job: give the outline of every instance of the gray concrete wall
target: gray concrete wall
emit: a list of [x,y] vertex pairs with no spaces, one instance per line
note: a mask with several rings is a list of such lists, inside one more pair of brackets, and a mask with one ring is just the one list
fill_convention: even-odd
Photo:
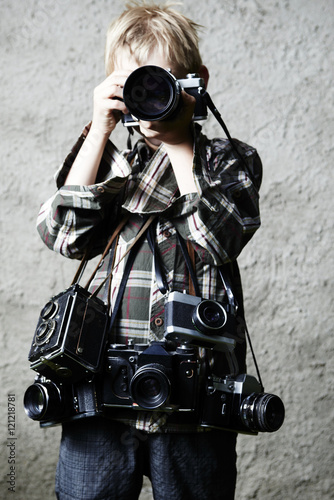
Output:
[[[263,226],[240,257],[249,327],[267,391],[279,394],[285,402],[287,413],[284,427],[273,435],[240,436],[238,444],[239,464],[237,500],[309,500],[333,498],[333,363],[333,238],[333,65],[333,0],[197,0],[184,0],[184,12],[207,27],[202,37],[203,57],[211,72],[210,93],[233,135],[256,146],[263,158],[264,176],[261,199]],[[22,404],[23,393],[33,379],[27,357],[40,308],[52,293],[59,292],[69,284],[76,265],[49,251],[43,246],[35,230],[35,221],[39,206],[54,191],[53,174],[82,127],[91,117],[93,88],[104,78],[103,57],[105,32],[111,18],[122,10],[123,1],[91,0],[2,0],[0,8],[1,38],[1,199],[1,278],[0,397],[1,469],[0,498],[52,500],[60,429],[40,430],[37,424],[25,417]],[[211,117],[205,127],[209,135],[222,135],[219,127]],[[8,474],[13,471],[15,465],[15,494],[9,491]],[[123,129],[116,134],[119,147],[125,146],[125,135]],[[8,427],[8,415],[15,415],[15,429]],[[15,397],[15,414],[9,405],[12,393]]]

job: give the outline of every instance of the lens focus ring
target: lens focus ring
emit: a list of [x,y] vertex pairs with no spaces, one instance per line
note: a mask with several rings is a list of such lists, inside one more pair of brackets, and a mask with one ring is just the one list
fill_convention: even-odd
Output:
[[241,419],[245,426],[251,430],[265,432],[276,432],[281,426],[283,424],[285,412],[283,403],[277,395],[263,393],[261,394],[252,394],[244,399],[241,405],[240,412]]
[[202,300],[195,309],[193,315],[193,322],[195,326],[201,333],[208,334],[217,334],[222,332],[223,328],[227,321],[227,314],[222,304],[212,300]]
[[130,391],[133,402],[142,408],[151,409],[159,408],[167,403],[170,396],[171,388],[171,384],[165,369],[162,365],[154,364],[148,364],[138,369],[130,382]]

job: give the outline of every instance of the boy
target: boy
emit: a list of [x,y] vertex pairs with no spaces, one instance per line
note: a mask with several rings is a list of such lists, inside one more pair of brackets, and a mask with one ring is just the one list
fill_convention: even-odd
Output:
[[[209,140],[202,134],[200,125],[192,123],[195,98],[182,91],[182,109],[170,119],[155,121],[139,121],[136,128],[141,137],[131,151],[119,152],[109,138],[122,116],[128,113],[123,97],[123,87],[129,75],[142,65],[154,65],[169,70],[178,79],[185,78],[188,73],[198,73],[207,85],[209,77],[208,71],[202,63],[198,48],[197,25],[170,7],[147,4],[132,3],[110,27],[107,37],[105,58],[107,79],[95,89],[93,118],[66,159],[57,177],[58,192],[42,206],[38,220],[38,231],[48,247],[70,258],[81,258],[87,246],[92,244],[91,257],[100,253],[118,222],[117,218],[127,213],[129,217],[120,234],[114,254],[115,263],[119,262],[138,232],[144,217],[155,213],[157,220],[154,230],[155,244],[166,273],[169,290],[190,293],[188,272],[176,232],[194,249],[194,264],[201,297],[222,301],[225,293],[218,274],[218,266],[231,262],[234,270],[233,286],[242,316],[242,297],[236,262],[237,256],[259,226],[258,192],[261,181],[261,161],[253,148],[237,141],[238,149],[245,161],[241,162],[226,139]],[[64,424],[56,480],[56,490],[58,499],[137,499],[140,493],[143,475],[150,477],[155,499],[233,499],[236,479],[236,433],[219,430],[206,431],[177,412],[172,415],[160,412],[111,409],[107,418],[91,418]],[[112,342],[122,344],[142,344],[164,339],[164,316],[165,298],[157,283],[151,248],[145,238],[133,264],[112,332]],[[243,328],[238,328],[236,353],[240,372],[245,370],[245,341]],[[125,258],[114,270],[110,292],[113,307],[124,269]],[[227,373],[222,354],[214,357],[214,374]],[[109,256],[97,274],[94,287],[107,275]],[[115,209],[121,197],[121,215]]]

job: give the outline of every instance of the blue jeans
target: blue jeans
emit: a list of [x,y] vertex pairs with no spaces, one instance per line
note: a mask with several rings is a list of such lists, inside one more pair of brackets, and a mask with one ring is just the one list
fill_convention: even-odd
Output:
[[139,498],[144,474],[151,479],[154,500],[233,500],[236,480],[236,434],[215,430],[199,433],[165,433],[149,434],[130,427],[122,423],[100,418],[88,418],[64,425],[56,477],[56,492],[58,500],[134,500]]

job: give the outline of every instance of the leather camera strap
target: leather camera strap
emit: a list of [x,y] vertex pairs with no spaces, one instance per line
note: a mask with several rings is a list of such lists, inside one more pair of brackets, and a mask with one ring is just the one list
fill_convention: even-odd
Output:
[[[191,264],[191,268],[193,269],[194,273],[196,272],[195,263],[195,251],[193,246],[190,241],[191,240],[187,240],[187,249],[189,256]],[[193,296],[196,296],[195,288],[193,280],[192,280],[190,272],[189,273],[189,294]]]
[[166,274],[163,269],[163,265],[157,248],[156,241],[156,234],[157,220],[155,223],[151,224],[148,230],[147,235],[148,242],[153,255],[153,260],[156,278],[158,287],[161,293],[165,295],[169,289]]
[[[161,293],[164,295],[168,292],[169,288],[165,270],[164,271],[163,266],[156,243],[156,223],[150,226],[148,230],[148,242],[153,255],[154,268],[158,287]],[[195,272],[195,255],[194,248],[188,239],[187,242],[187,246],[177,231],[176,232],[183,256],[184,257],[189,274],[189,295],[200,296],[200,292]]]
[[187,266],[189,274],[189,294],[195,296],[200,297],[200,291],[195,271],[195,254],[194,249],[192,245],[188,239],[187,241],[187,245],[181,235],[176,231],[181,250]]
[[111,278],[112,274],[115,269],[126,256],[130,253],[132,249],[141,238],[148,228],[156,216],[152,215],[146,220],[135,238],[127,250],[122,256],[119,260],[112,268],[105,278],[95,291],[92,293],[92,297],[97,295],[109,278]]
[[91,276],[85,286],[86,290],[89,287],[96,273],[100,267],[102,262],[108,253],[113,243],[118,236],[125,225],[129,218],[130,214],[126,214],[122,219],[114,231],[106,246],[104,251],[102,255]]
[[111,316],[108,328],[108,335],[110,339],[111,337],[112,328],[116,318],[123,296],[128,278],[137,254],[142,243],[142,240],[146,232],[149,228],[155,217],[156,216],[151,216],[144,224],[139,232],[137,236],[127,251],[118,262],[114,268],[117,267],[120,262],[125,256],[125,255],[129,254],[124,268],[121,282],[119,286],[118,292],[114,306]]
[[[119,234],[127,221],[129,217],[129,213],[121,221],[114,231],[106,246],[104,251],[97,265],[87,283],[84,288],[88,289],[89,286],[101,264],[108,252],[115,239]],[[87,264],[89,255],[91,249],[91,245],[89,245],[85,252],[85,253],[82,259],[74,277],[71,284],[72,285],[79,282],[85,268]]]

